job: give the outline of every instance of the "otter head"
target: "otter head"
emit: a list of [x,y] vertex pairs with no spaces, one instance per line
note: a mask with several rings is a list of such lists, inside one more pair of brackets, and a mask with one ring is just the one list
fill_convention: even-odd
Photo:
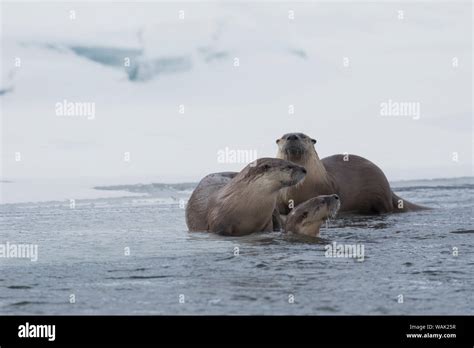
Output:
[[336,194],[330,195],[318,196],[306,201],[295,208],[291,211],[287,218],[286,227],[286,231],[299,234],[316,237],[318,236],[320,227],[324,220],[335,216],[340,206],[340,202],[339,198]]
[[278,150],[277,157],[283,159],[291,161],[297,163],[305,163],[308,156],[311,154],[315,153],[314,145],[316,142],[316,140],[311,138],[306,135],[302,133],[289,133],[284,135],[280,138],[276,140],[279,149]]
[[295,185],[305,177],[306,173],[306,169],[303,167],[282,159],[272,158],[261,158],[247,165],[238,176],[237,180],[243,180],[249,183],[256,183],[260,189],[261,188],[267,189],[271,191],[276,191],[284,187]]

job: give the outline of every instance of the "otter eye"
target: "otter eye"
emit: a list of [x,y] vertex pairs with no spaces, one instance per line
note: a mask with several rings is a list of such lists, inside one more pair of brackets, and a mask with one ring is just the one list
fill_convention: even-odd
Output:
[[308,212],[304,212],[302,215],[303,220],[304,219],[307,218],[308,214]]
[[270,168],[270,166],[268,165],[264,165],[263,168],[264,171],[268,171]]

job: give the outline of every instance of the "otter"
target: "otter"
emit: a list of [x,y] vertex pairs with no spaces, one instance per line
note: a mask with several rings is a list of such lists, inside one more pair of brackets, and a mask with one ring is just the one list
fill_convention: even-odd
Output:
[[277,198],[279,190],[296,184],[304,178],[306,171],[304,167],[282,159],[270,158],[261,158],[248,165],[239,173],[228,172],[211,174],[203,178],[191,195],[186,208],[186,223],[190,231],[208,231],[230,236],[240,236],[262,231],[272,231],[279,214],[275,214]]
[[335,217],[336,214],[340,206],[340,202],[339,197],[335,194],[331,195],[324,195],[315,197],[300,204],[289,213],[287,217],[285,231],[288,233],[292,233],[315,237],[319,236],[320,227],[324,220]]
[[417,205],[402,199],[392,191],[386,177],[380,168],[365,158],[355,155],[335,155],[320,159],[315,149],[316,140],[302,133],[289,133],[276,140],[278,147],[277,158],[288,160],[306,168],[307,174],[304,179],[298,185],[281,190],[278,199],[278,209],[281,214],[288,214],[292,204],[295,206],[316,196],[336,193],[339,197],[341,202],[340,212],[363,214],[375,214],[416,211],[430,208]]

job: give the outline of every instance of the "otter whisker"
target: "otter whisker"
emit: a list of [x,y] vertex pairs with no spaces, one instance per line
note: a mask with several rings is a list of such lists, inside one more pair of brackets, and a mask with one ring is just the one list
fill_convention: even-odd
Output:
[[301,188],[302,184],[303,185],[305,178],[304,178],[297,183],[295,183],[297,184],[293,186],[297,189]]

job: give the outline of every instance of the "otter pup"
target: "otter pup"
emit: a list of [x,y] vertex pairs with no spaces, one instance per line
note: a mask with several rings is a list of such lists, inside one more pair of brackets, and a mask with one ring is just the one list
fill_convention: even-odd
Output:
[[354,155],[334,155],[320,160],[314,146],[317,141],[302,133],[287,133],[276,141],[278,148],[277,157],[283,159],[291,161],[306,168],[307,174],[304,180],[297,185],[283,189],[280,193],[278,201],[278,209],[281,214],[288,214],[290,209],[289,205],[291,202],[295,206],[316,196],[337,193],[341,202],[341,211],[362,214],[376,214],[392,212],[404,212],[429,209],[412,203],[402,199],[392,192],[387,179],[381,169],[367,159]]
[[261,231],[273,231],[274,213],[279,190],[296,184],[303,179],[306,173],[305,168],[285,160],[272,158],[262,158],[246,166],[240,173],[219,173],[211,174],[203,178],[191,195],[186,208],[186,222],[190,231],[208,231],[231,236],[239,236]]
[[315,197],[305,202],[300,204],[289,213],[287,217],[285,231],[291,233],[302,234],[308,236],[317,237],[319,234],[320,227],[325,219],[335,216],[340,206],[340,202],[339,197],[335,194],[331,195],[324,195]]

